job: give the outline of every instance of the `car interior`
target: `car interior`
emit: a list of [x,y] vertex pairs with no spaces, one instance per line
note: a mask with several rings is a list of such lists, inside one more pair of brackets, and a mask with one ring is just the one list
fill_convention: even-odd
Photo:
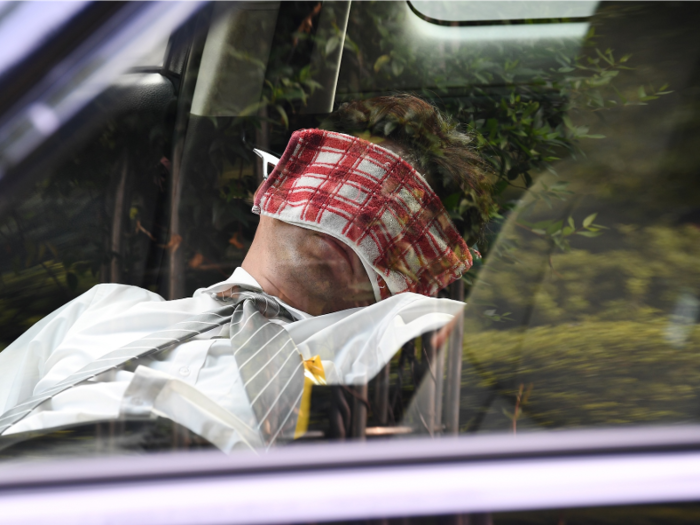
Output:
[[[407,343],[369,385],[313,387],[309,430],[284,448],[306,452],[342,441],[410,443],[419,438],[474,437],[476,450],[484,440],[557,434],[566,430],[621,431],[640,438],[634,453],[658,446],[643,440],[658,428],[671,435],[684,425],[698,424],[700,317],[700,184],[695,133],[700,132],[700,44],[694,34],[700,9],[692,2],[295,1],[291,2],[131,3],[62,4],[55,7],[45,28],[36,13],[48,6],[17,3],[0,4],[0,39],[7,51],[0,67],[0,352],[41,318],[99,283],[120,283],[143,287],[172,301],[227,277],[243,261],[259,220],[251,211],[253,193],[267,173],[254,148],[280,157],[293,131],[322,126],[327,116],[345,102],[407,92],[432,103],[474,135],[475,146],[491,168],[498,207],[474,249],[482,256],[464,277],[439,295],[467,302],[464,317],[444,348],[432,348],[430,333]],[[0,438],[1,463],[216,449],[208,440],[165,418],[100,422]],[[375,516],[374,522],[485,523],[696,523],[698,508],[691,497],[630,504],[500,505],[501,513],[439,511]],[[20,62],[9,24],[34,18],[36,24],[24,24],[28,49]],[[442,202],[460,228],[467,202],[458,193]],[[486,453],[476,459],[542,456],[527,452]],[[41,470],[28,483],[48,483]],[[599,451],[623,449],[623,440]]]
[[[343,102],[407,92],[431,102],[469,130],[492,171],[498,207],[476,249],[483,256],[466,275],[439,295],[467,302],[463,321],[444,348],[433,348],[429,333],[407,344],[369,385],[314,387],[309,431],[287,447],[343,440],[405,440],[420,436],[515,435],[571,429],[626,428],[698,424],[700,400],[700,265],[700,154],[694,138],[700,129],[700,43],[695,34],[700,6],[683,2],[393,2],[297,1],[293,2],[214,2],[148,15],[162,24],[150,32],[135,24],[123,43],[89,54],[97,41],[145,6],[93,5],[76,14],[70,38],[36,52],[46,68],[79,54],[58,88],[44,91],[24,113],[14,109],[31,89],[11,82],[15,69],[0,75],[0,161],[0,352],[40,319],[98,283],[121,283],[143,287],[170,300],[191,296],[195,290],[227,278],[242,261],[255,233],[258,218],[250,212],[253,194],[267,173],[253,149],[280,156],[294,130],[318,127]],[[114,455],[132,451],[213,449],[211,444],[187,429],[163,418],[149,421],[110,421],[0,439],[0,459]],[[666,507],[615,508],[498,515],[497,523],[610,523],[637,514],[669,520]],[[459,226],[466,205],[457,193],[443,203]],[[673,523],[696,522],[697,505],[685,504]],[[473,514],[470,523],[492,523],[490,515]]]

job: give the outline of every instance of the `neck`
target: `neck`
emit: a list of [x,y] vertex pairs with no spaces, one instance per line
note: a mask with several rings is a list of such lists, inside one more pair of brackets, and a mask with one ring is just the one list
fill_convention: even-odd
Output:
[[287,304],[295,308],[312,315],[319,315],[323,313],[316,305],[312,304],[305,298],[304,294],[300,294],[298,290],[292,290],[287,286],[285,282],[280,280],[278,274],[270,263],[274,258],[276,254],[272,253],[267,253],[264,243],[254,241],[240,266],[249,273],[258,283],[265,293],[276,297]]

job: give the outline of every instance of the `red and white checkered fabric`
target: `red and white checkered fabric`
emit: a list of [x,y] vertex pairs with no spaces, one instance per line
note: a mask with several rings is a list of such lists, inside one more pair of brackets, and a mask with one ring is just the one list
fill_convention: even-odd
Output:
[[457,279],[470,268],[472,261],[469,248],[452,223],[439,198],[415,169],[393,152],[362,139],[338,133],[314,129],[295,131],[278,164],[256,195],[254,208],[263,214],[285,222],[325,233],[338,239],[351,247],[359,257],[381,277],[378,282],[380,290],[384,280],[391,294],[413,292],[430,296]]

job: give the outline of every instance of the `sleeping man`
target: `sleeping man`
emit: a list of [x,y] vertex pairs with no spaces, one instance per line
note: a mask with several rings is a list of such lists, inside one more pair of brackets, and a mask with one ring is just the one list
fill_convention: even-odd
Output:
[[310,387],[314,384],[367,384],[404,343],[427,331],[439,330],[436,343],[444,342],[451,321],[464,308],[461,302],[435,298],[437,292],[467,272],[472,261],[467,243],[451,221],[438,196],[463,191],[469,204],[466,232],[477,232],[487,218],[491,196],[484,172],[467,135],[461,133],[432,106],[417,98],[404,95],[345,104],[323,126],[335,130],[308,129],[296,131],[276,167],[255,193],[253,211],[261,216],[254,240],[242,264],[227,280],[196,291],[191,298],[169,301],[138,287],[115,284],[100,284],[44,318],[0,354],[0,433],[4,436],[30,431],[67,427],[80,423],[164,416],[184,426],[222,449],[270,447],[302,435],[307,425]]

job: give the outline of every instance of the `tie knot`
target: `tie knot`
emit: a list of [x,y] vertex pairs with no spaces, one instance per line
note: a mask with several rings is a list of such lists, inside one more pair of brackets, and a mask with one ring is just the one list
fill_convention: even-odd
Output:
[[279,303],[277,299],[263,292],[255,291],[238,286],[234,286],[228,290],[216,294],[216,298],[221,301],[227,303],[233,302],[240,303],[248,300],[252,302],[262,315],[269,319],[281,317],[291,321],[295,318]]

